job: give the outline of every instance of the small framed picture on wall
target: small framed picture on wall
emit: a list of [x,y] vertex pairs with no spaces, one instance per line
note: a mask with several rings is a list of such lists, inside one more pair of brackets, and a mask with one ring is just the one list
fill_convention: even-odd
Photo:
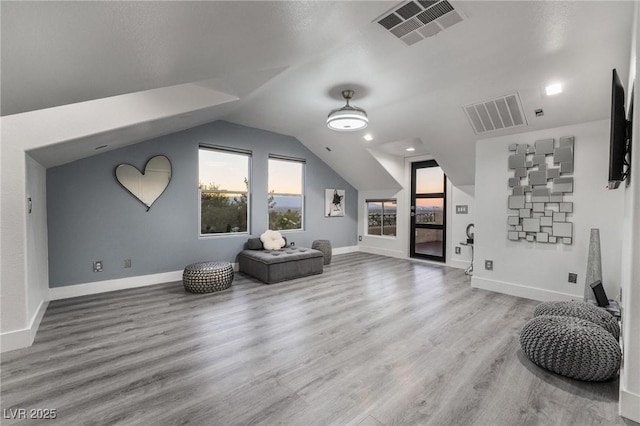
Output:
[[325,217],[345,217],[345,189],[325,189]]

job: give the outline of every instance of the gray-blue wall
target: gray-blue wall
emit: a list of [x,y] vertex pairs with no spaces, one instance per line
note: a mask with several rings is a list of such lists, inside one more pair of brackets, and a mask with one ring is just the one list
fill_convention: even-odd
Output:
[[[251,174],[252,188],[250,228],[253,236],[258,236],[268,228],[267,188],[268,156],[274,154],[306,159],[305,212],[305,231],[286,231],[287,238],[300,246],[310,246],[314,239],[329,239],[334,248],[357,245],[357,191],[296,139],[292,137],[220,121],[198,127],[84,159],[47,170],[47,194],[50,288],[83,283],[181,270],[189,263],[207,260],[223,260],[234,262],[248,235],[225,235],[199,238],[198,217],[198,145],[205,144],[252,150]],[[129,163],[142,170],[150,157],[163,154],[172,162],[172,180],[164,193],[149,210],[122,187],[114,178],[115,167],[122,163]],[[325,188],[345,188],[346,212],[343,218],[324,218],[324,194]],[[93,273],[92,266],[93,260],[103,260],[103,272]],[[132,259],[132,268],[124,268],[124,259]]]

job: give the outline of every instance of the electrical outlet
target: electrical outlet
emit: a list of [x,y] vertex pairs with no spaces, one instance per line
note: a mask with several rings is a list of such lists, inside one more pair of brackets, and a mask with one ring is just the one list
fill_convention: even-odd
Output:
[[568,282],[571,283],[577,283],[577,274],[575,273],[569,273],[568,276]]
[[96,272],[102,272],[103,270],[103,261],[99,260],[95,261],[93,261],[93,271]]
[[457,246],[455,248],[455,254],[461,254],[461,247]]
[[131,259],[125,259],[124,262],[124,268],[131,268]]
[[362,236],[361,235],[358,237],[359,241],[362,241]]
[[491,260],[485,260],[485,269],[491,271],[493,270],[493,261]]

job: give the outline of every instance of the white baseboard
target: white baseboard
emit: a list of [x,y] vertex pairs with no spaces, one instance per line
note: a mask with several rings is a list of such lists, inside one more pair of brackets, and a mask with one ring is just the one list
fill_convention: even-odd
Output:
[[380,248],[361,245],[357,247],[359,247],[359,251],[367,253],[374,254],[391,257],[406,259],[406,257],[403,252],[395,250],[382,249]]
[[[116,279],[79,284],[68,286],[49,288],[49,296],[50,300],[57,300],[87,295],[140,287],[182,280],[183,270],[169,272]],[[239,263],[232,263],[234,271],[238,271],[239,267]]]
[[622,389],[620,389],[619,398],[619,415],[635,422],[640,423],[640,395],[635,394]]
[[464,262],[466,261],[452,260],[445,263],[424,259],[414,258],[408,257],[404,252],[397,250],[391,250],[361,245],[357,247],[359,247],[359,251],[367,253],[397,258],[404,259],[416,262],[436,265],[441,266],[446,266],[455,268],[460,269],[466,269],[470,266],[470,261]]
[[39,326],[49,302],[43,299],[40,304],[33,317],[28,328],[8,332],[0,334],[0,352],[6,352],[31,346],[33,342]]
[[544,302],[547,301],[559,301],[582,300],[582,296],[579,296],[526,286],[473,276],[471,282],[471,287],[520,297]]
[[470,261],[450,260],[451,261],[447,262],[447,266],[454,267],[452,268],[462,269],[466,270],[470,265]]
[[4,353],[5,352],[27,347],[31,345],[31,330],[27,328],[24,329],[7,332],[0,334],[0,352]]
[[30,338],[29,345],[31,345],[35,338],[37,331],[48,306],[49,302],[48,300],[42,300],[38,308],[31,321],[29,329],[30,331]]
[[335,248],[332,250],[332,254],[337,255],[351,253],[360,251],[358,246],[348,246],[346,247],[341,247]]
[[50,300],[57,300],[81,296],[146,286],[163,283],[182,280],[183,270],[169,272],[131,277],[80,284],[60,287],[54,287],[49,289],[49,296]]

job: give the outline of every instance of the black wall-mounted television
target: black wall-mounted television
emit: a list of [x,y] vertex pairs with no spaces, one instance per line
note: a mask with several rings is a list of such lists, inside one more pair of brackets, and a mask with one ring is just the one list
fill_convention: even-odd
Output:
[[611,117],[611,125],[610,148],[609,165],[608,188],[615,189],[619,187],[620,183],[624,181],[630,172],[630,165],[626,155],[630,153],[631,141],[631,121],[627,120],[625,109],[625,97],[624,88],[621,83],[617,73],[613,68],[612,94]]

